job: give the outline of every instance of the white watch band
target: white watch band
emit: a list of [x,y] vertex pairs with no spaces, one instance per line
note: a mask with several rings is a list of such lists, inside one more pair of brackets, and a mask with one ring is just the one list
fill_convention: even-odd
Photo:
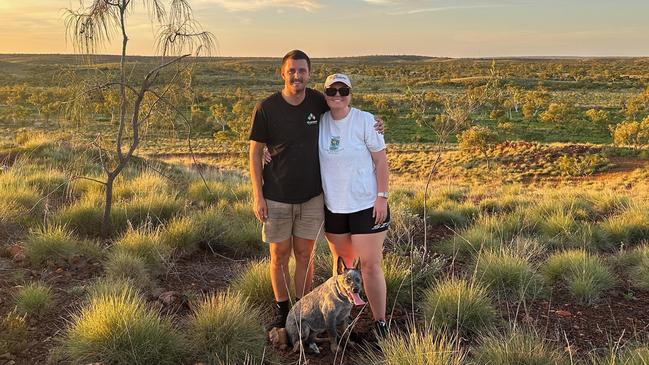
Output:
[[389,195],[389,193],[387,192],[378,192],[377,195],[378,197],[382,197],[387,199]]

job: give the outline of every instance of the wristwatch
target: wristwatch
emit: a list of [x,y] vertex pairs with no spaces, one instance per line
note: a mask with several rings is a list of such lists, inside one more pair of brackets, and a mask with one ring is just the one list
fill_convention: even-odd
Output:
[[387,192],[378,192],[377,195],[378,197],[382,197],[387,199],[389,197],[389,193]]

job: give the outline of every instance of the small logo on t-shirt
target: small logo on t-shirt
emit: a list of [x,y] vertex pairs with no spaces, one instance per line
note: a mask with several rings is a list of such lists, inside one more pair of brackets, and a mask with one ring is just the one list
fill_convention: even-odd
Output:
[[318,123],[318,121],[316,117],[313,113],[309,113],[309,114],[306,119],[306,124],[309,125],[313,125]]
[[332,136],[330,139],[329,151],[332,152],[338,152],[340,149],[340,142],[341,138],[338,136]]

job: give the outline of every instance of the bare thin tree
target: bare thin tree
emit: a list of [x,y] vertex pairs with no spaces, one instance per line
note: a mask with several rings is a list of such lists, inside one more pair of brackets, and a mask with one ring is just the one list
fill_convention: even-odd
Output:
[[[164,70],[203,50],[208,53],[215,48],[215,40],[212,34],[203,30],[194,18],[188,0],[170,0],[165,3],[161,0],[96,0],[88,1],[80,0],[80,9],[76,10],[68,9],[66,19],[66,29],[76,51],[84,55],[97,54],[98,50],[107,43],[116,38],[121,40],[121,53],[118,76],[98,85],[85,93],[99,92],[111,88],[117,88],[119,93],[118,124],[115,136],[114,155],[105,155],[100,148],[100,159],[106,178],[102,183],[105,189],[105,202],[101,233],[104,238],[109,237],[111,230],[111,214],[113,186],[114,182],[130,161],[140,142],[140,128],[162,109],[171,110],[184,117],[168,96],[174,81],[183,73],[181,68],[167,77],[160,76]],[[139,82],[127,76],[129,38],[128,34],[127,19],[136,11],[136,4],[149,11],[150,22],[158,26],[157,39],[154,46],[161,57],[160,63],[148,71]]]

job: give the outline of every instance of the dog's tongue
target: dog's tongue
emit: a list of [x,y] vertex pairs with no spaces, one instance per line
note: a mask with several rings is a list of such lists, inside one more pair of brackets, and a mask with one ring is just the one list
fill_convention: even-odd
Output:
[[366,302],[362,300],[358,294],[359,293],[353,293],[353,292],[351,293],[352,299],[354,304],[358,306],[361,306],[366,304]]

